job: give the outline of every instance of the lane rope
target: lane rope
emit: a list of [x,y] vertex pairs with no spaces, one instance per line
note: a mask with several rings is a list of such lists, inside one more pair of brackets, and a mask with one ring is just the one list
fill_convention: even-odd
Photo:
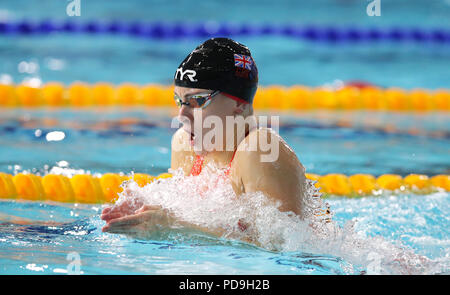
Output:
[[[11,199],[35,201],[51,201],[71,203],[114,203],[122,189],[120,185],[125,181],[132,179],[141,187],[156,180],[173,177],[168,172],[155,176],[139,173],[129,176],[121,174],[107,173],[98,177],[87,174],[80,174],[69,177],[61,175],[49,174],[42,176],[33,174],[21,173],[14,175],[0,172],[0,199]],[[426,175],[412,174],[403,177],[393,174],[384,174],[377,177],[369,174],[360,174],[348,175],[332,173],[325,175],[306,173],[306,178],[316,181],[315,185],[324,198],[332,196],[338,196],[351,198],[369,196],[377,197],[386,193],[393,194],[411,193],[418,194],[427,194],[438,191],[450,191],[450,175],[438,175],[430,177]]]
[[[446,89],[438,89],[434,90],[418,89],[407,90],[399,88],[382,88],[370,86],[364,87],[345,86],[336,90],[324,87],[311,87],[296,85],[288,87],[276,85],[259,87],[255,97],[254,104],[255,109],[300,110],[325,109],[336,110],[402,111],[450,111],[450,91]],[[103,82],[92,84],[75,82],[67,86],[57,82],[50,82],[38,87],[22,84],[0,84],[0,107],[80,107],[105,106],[126,106],[141,105],[153,107],[161,106],[165,107],[170,106],[175,107],[173,99],[173,86],[152,84],[144,85],[138,85],[131,83],[123,83],[119,85]]]
[[68,20],[62,22],[53,20],[44,20],[38,21],[23,20],[19,21],[0,21],[0,35],[45,35],[53,33],[78,34],[82,33],[92,35],[106,34],[111,35],[123,35],[151,39],[206,38],[216,36],[223,36],[227,37],[236,36],[242,37],[275,36],[280,36],[313,42],[340,43],[385,42],[407,42],[421,44],[429,43],[450,45],[450,30],[446,28],[432,28],[428,29],[413,27],[370,27],[366,28],[362,27],[324,26],[292,24],[261,24],[239,23],[209,21],[196,23],[180,22],[164,22],[160,21],[146,22],[97,21],[79,22]]

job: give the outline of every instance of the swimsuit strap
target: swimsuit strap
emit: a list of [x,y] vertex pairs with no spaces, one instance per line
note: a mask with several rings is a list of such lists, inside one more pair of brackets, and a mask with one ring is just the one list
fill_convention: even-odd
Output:
[[231,165],[237,150],[238,149],[236,149],[233,154],[231,159],[228,165],[228,166],[225,171],[225,175],[227,175],[228,176],[231,170]]
[[[202,167],[204,160],[204,156],[198,155],[196,155],[196,157],[194,161],[194,163],[191,170],[190,175],[194,176],[198,176],[201,172],[202,171]],[[237,150],[235,150],[233,154],[230,162],[228,165],[228,166],[225,171],[225,175],[229,175],[231,167],[231,165]]]
[[[204,156],[198,155],[196,155],[196,157],[194,161],[194,163],[191,170],[190,175],[194,176],[198,176],[201,172],[202,171],[202,167],[204,160]],[[236,153],[237,149],[235,149],[233,154],[231,160],[228,165],[228,166],[225,171],[225,175],[229,175],[231,169],[231,165]],[[247,136],[249,132],[246,132],[245,137]]]
[[[232,162],[234,158],[237,151],[237,147],[234,151],[234,152],[228,166],[225,171],[225,175],[227,175],[228,176],[231,170],[231,168]],[[248,130],[245,134],[244,139],[248,136],[249,132]]]

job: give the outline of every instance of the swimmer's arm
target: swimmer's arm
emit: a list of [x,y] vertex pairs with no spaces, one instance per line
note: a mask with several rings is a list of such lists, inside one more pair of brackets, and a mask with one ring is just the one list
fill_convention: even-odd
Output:
[[213,229],[198,225],[185,221],[177,219],[175,219],[172,224],[173,224],[173,228],[180,228],[192,231],[195,231],[207,234],[213,236],[217,237],[221,237],[225,235],[226,231],[223,229]]
[[228,235],[228,238],[240,240],[245,242],[254,244],[261,247],[260,243],[250,236],[236,236],[235,233],[231,232],[231,233],[224,229],[220,228],[213,229],[197,225],[184,221],[178,220],[176,223],[179,227],[184,229],[191,230],[207,234],[208,235],[213,236],[219,238],[226,237],[224,236]]
[[[211,236],[222,237],[227,234],[227,230],[220,228],[210,228],[182,220],[178,218],[166,210],[159,206],[151,206],[145,205],[134,214],[110,220],[107,223],[103,228],[103,231],[116,234],[123,234],[133,238],[147,239],[151,239],[153,235],[158,233],[162,229],[169,229],[173,230],[180,229],[200,232]],[[249,240],[243,239],[247,242],[252,242]]]
[[240,168],[236,170],[241,180],[246,193],[253,192],[261,192],[272,200],[280,202],[280,211],[291,211],[301,216],[301,210],[305,179],[305,170],[295,154],[283,140],[277,135],[273,133],[264,133],[260,136],[272,136],[273,140],[278,140],[279,153],[273,162],[262,162],[261,155],[269,154],[259,151],[243,151],[236,154],[237,166]]

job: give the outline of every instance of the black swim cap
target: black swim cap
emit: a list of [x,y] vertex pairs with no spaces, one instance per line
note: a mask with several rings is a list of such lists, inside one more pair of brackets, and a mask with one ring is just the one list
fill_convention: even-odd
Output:
[[249,50],[246,46],[228,38],[211,38],[200,45],[185,58],[176,71],[174,78],[175,85],[184,87],[217,90],[223,91],[224,93],[249,103],[252,103],[257,88],[258,80],[258,70]]

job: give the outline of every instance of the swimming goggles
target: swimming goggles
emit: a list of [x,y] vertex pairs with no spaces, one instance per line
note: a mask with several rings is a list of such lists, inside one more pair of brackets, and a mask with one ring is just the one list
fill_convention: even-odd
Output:
[[211,102],[213,97],[217,95],[221,91],[217,90],[209,94],[195,94],[185,99],[188,101],[184,101],[176,94],[174,94],[174,99],[176,103],[177,106],[181,108],[184,105],[194,108],[206,108]]

